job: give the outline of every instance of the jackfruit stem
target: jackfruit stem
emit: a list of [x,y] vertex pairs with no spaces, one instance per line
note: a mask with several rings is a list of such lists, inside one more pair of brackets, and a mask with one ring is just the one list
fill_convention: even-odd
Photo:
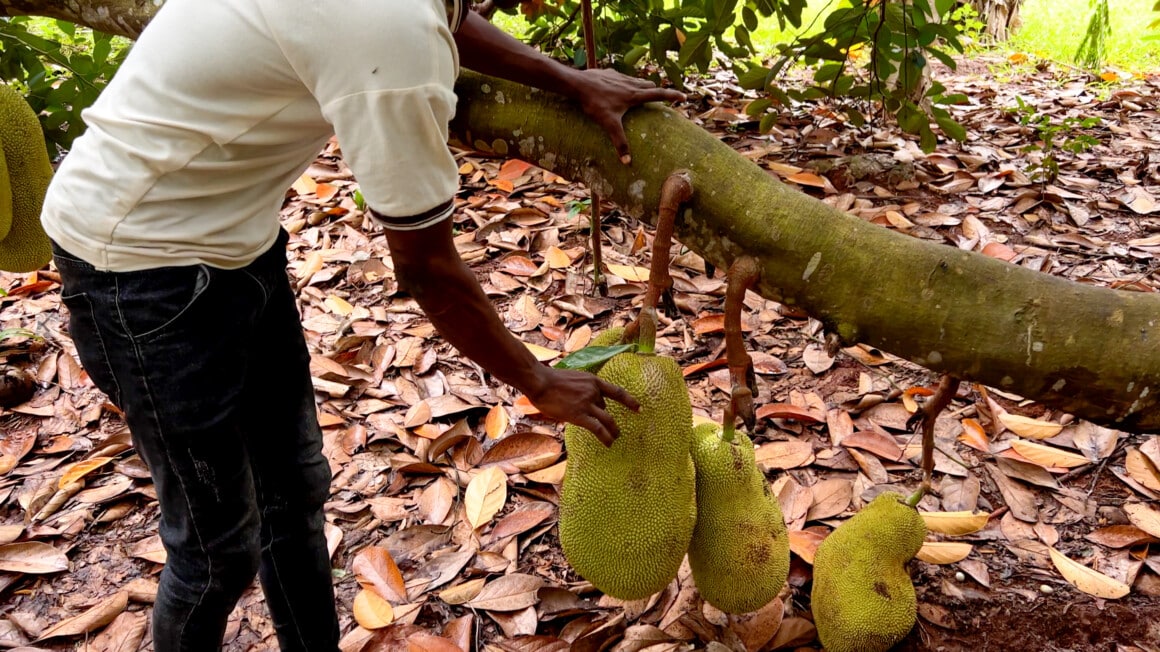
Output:
[[735,436],[735,413],[732,399],[724,408],[721,439],[727,443],[733,443]]
[[943,412],[953,399],[960,385],[960,379],[949,375],[943,375],[940,379],[939,387],[925,402],[922,408],[908,420],[908,427],[913,431],[917,421],[921,423],[922,433],[922,454],[921,458],[922,482],[920,491],[924,492],[930,490],[934,466],[935,434],[935,426],[938,416]]
[[751,358],[745,347],[741,321],[741,315],[745,294],[760,276],[758,265],[752,257],[742,256],[735,260],[727,272],[728,279],[725,302],[725,328],[726,354],[732,383],[731,404],[736,414],[740,417],[751,432],[757,423],[752,399],[757,393],[755,372]]
[[925,495],[930,486],[919,486],[921,487],[903,501],[910,507],[916,508],[918,504]]
[[602,297],[607,296],[608,292],[607,284],[602,272],[603,265],[602,260],[602,233],[601,198],[598,192],[591,190],[591,248],[593,264],[593,281],[596,292]]
[[670,256],[676,216],[681,204],[689,201],[694,193],[690,174],[685,171],[678,171],[669,175],[662,186],[658,209],[657,224],[653,244],[648,288],[643,305],[655,308],[663,298],[666,310],[670,318],[677,318],[675,302],[671,295],[672,279],[669,273]]
[[637,352],[643,354],[650,354],[654,353],[657,327],[657,319],[655,307],[649,307],[645,306],[641,311],[636,321],[638,325],[637,344],[638,347]]

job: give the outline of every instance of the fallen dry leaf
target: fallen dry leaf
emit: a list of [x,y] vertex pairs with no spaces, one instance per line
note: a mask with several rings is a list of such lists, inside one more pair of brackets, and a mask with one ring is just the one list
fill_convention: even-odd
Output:
[[36,574],[46,574],[66,571],[69,567],[67,555],[47,543],[31,541],[31,542],[12,543],[0,546],[0,570],[19,573]]
[[942,565],[956,563],[966,558],[974,548],[971,544],[963,542],[925,542],[917,554],[917,558],[928,563]]
[[1051,468],[1055,467],[1062,468],[1070,468],[1090,463],[1087,457],[1057,448],[1045,445],[1019,440],[1012,440],[1011,445],[1014,450],[1028,460],[1043,467]]
[[755,451],[755,461],[760,468],[767,471],[772,469],[783,470],[807,466],[813,462],[815,458],[812,445],[808,442],[796,440],[772,442],[760,445]]
[[395,561],[385,548],[373,546],[362,550],[356,555],[351,568],[359,585],[364,589],[372,590],[385,600],[398,604],[407,602],[407,592],[404,579]]
[[608,272],[628,282],[637,282],[644,283],[649,280],[649,270],[643,267],[619,265],[615,264],[605,264],[605,267]]
[[120,614],[103,630],[92,641],[91,648],[92,652],[138,652],[149,625],[149,618],[142,612],[125,611]]
[[853,493],[853,485],[851,481],[840,478],[831,478],[817,483],[810,488],[813,494],[813,502],[806,517],[807,521],[826,519],[842,513],[850,506]]
[[535,576],[518,573],[514,573],[499,578],[486,585],[475,598],[466,603],[468,607],[492,611],[518,611],[538,603],[537,591],[543,586],[543,580]]
[[473,478],[466,489],[464,500],[464,505],[468,522],[476,529],[489,522],[496,513],[503,507],[507,497],[507,475],[497,467],[493,466],[484,469]]
[[486,578],[476,578],[454,586],[452,586],[438,593],[439,598],[446,603],[452,605],[458,605],[463,604],[477,597],[486,583]]
[[118,591],[82,613],[64,620],[58,623],[41,634],[38,640],[42,641],[63,636],[75,636],[88,633],[110,623],[128,607],[128,591]]
[[386,627],[394,621],[394,611],[390,603],[371,590],[362,589],[355,596],[352,607],[353,615],[357,623],[366,630],[374,630]]
[[1132,448],[1127,451],[1125,459],[1125,468],[1128,474],[1137,482],[1153,491],[1160,491],[1160,471],[1148,456],[1136,448]]
[[928,530],[934,532],[950,536],[959,536],[975,532],[984,528],[989,520],[991,514],[984,512],[977,513],[967,512],[920,512]]
[[111,461],[113,457],[96,457],[89,459],[80,461],[72,464],[66,467],[58,482],[58,487],[62,489],[81,479],[88,474]]
[[510,424],[510,418],[505,408],[501,405],[495,405],[489,410],[485,419],[485,432],[488,438],[493,439],[500,439],[507,431]]
[[1081,591],[1092,596],[1107,599],[1116,599],[1124,597],[1130,593],[1130,587],[1126,584],[1120,582],[1078,563],[1064,555],[1049,545],[1047,549],[1054,564],[1064,578],[1072,585]]
[[1024,438],[1037,440],[1048,439],[1057,435],[1062,430],[1063,426],[1059,424],[1038,420],[1023,416],[1004,412],[999,415],[999,419],[1007,429]]
[[1149,543],[1160,543],[1160,539],[1151,535],[1134,525],[1114,525],[1095,530],[1087,534],[1085,538],[1100,545],[1115,549],[1126,548]]
[[1156,537],[1160,537],[1160,511],[1159,511],[1144,503],[1127,503],[1123,505],[1123,509],[1131,523],[1150,535]]

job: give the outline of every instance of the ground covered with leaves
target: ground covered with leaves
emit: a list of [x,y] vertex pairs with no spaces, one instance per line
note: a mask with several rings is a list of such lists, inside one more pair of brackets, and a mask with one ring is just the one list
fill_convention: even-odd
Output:
[[[802,313],[750,293],[743,321],[759,379],[757,457],[783,507],[793,553],[790,579],[780,598],[753,614],[731,618],[701,603],[686,567],[669,588],[647,600],[627,604],[602,596],[574,574],[560,552],[554,527],[565,458],[559,424],[538,419],[533,407],[443,342],[412,299],[398,292],[384,238],[357,206],[354,183],[333,142],[287,196],[282,222],[292,234],[288,269],[297,287],[334,482],[326,511],[345,650],[728,650],[819,649],[809,611],[811,561],[821,538],[880,492],[917,487],[919,444],[905,424],[938,382],[933,373],[863,345],[827,356],[819,324]],[[698,80],[683,111],[772,175],[854,215],[885,227],[1081,282],[1139,292],[1159,292],[1160,214],[1160,78],[1102,79],[1016,57],[974,59],[939,77],[971,100],[955,112],[969,131],[965,143],[942,142],[932,155],[889,128],[846,126],[825,103],[785,113],[767,136],[744,111],[749,100],[727,73]],[[911,567],[919,599],[919,623],[899,649],[1156,652],[1160,642],[1160,440],[1095,426],[991,388],[965,385],[938,422],[935,489],[919,506],[927,514],[928,543]],[[0,340],[0,368],[27,370],[37,380],[34,397],[0,414],[0,647],[126,651],[148,647],[147,619],[164,553],[158,541],[156,496],[120,417],[79,367],[52,270],[32,275],[0,275],[0,329],[29,329]],[[511,330],[548,364],[585,345],[597,331],[632,319],[645,287],[651,230],[607,206],[605,228],[609,297],[593,295],[590,278],[586,189],[524,163],[456,152],[462,165],[456,243]],[[662,323],[657,348],[681,362],[698,417],[719,419],[729,388],[723,341],[723,276],[678,246],[672,268],[681,318]],[[232,615],[226,641],[229,650],[277,649],[268,615],[256,584]]]

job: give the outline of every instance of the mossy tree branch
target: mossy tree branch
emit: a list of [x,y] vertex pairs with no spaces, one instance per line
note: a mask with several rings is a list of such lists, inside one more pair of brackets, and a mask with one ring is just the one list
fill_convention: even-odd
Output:
[[653,222],[663,182],[674,170],[688,170],[697,191],[676,222],[676,238],[722,270],[743,254],[757,259],[761,279],[753,289],[765,297],[802,308],[821,321],[846,344],[867,343],[936,371],[1010,391],[1102,424],[1133,431],[1160,431],[1160,296],[1099,288],[1040,273],[977,254],[905,236],[845,214],[783,184],[701,128],[666,107],[648,107],[633,111],[626,120],[634,160],[631,166],[620,164],[606,136],[573,106],[556,97],[524,87],[466,72],[457,86],[460,102],[453,129],[462,142],[482,150],[519,157],[571,179],[587,183],[632,214]]

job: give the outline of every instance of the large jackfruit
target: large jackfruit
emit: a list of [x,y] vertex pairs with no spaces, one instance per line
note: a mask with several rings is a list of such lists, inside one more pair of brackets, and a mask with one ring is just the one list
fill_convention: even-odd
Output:
[[906,504],[898,493],[886,492],[876,498],[822,541],[815,556],[812,595],[812,610],[819,637],[828,652],[884,652],[906,637],[916,620],[916,595],[906,564],[920,549],[926,534],[925,524],[916,509]]
[[0,192],[0,201],[7,195],[11,196],[0,211],[0,270],[15,272],[27,272],[39,269],[51,259],[50,242],[40,223],[40,213],[52,173],[41,127],[36,115],[20,94],[7,85],[0,84],[0,144],[7,172],[4,177],[9,193]]
[[687,550],[696,520],[695,473],[691,455],[692,415],[688,394],[678,365],[671,358],[645,353],[621,353],[605,363],[597,375],[626,389],[642,406],[636,414],[613,400],[606,407],[620,428],[621,436],[607,448],[588,430],[570,424],[564,429],[568,458],[560,499],[559,535],[564,554],[577,573],[607,595],[626,600],[644,598],[663,589],[676,575]]
[[778,595],[787,578],[790,564],[789,541],[779,504],[769,489],[769,485],[755,461],[754,446],[745,434],[736,431],[732,442],[722,439],[722,426],[705,422],[694,429],[693,457],[696,469],[697,521],[688,554],[694,580],[702,598],[726,613],[748,613],[766,605]]

